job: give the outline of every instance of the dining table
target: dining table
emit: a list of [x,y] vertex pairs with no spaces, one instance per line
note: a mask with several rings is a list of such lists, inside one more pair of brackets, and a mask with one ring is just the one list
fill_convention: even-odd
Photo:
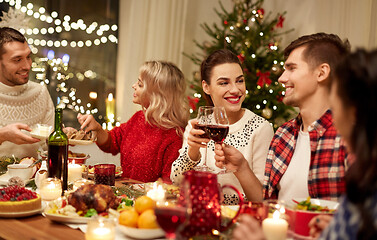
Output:
[[[57,222],[52,221],[45,217],[40,214],[35,215],[26,217],[18,218],[0,218],[0,240],[4,239],[9,240],[68,240],[81,240],[85,239],[85,233],[79,229],[75,229],[70,227],[65,224]],[[115,185],[116,187],[121,186],[125,184],[136,183],[141,183],[141,182],[125,178],[120,178],[116,180]],[[129,238],[124,237],[125,240]]]

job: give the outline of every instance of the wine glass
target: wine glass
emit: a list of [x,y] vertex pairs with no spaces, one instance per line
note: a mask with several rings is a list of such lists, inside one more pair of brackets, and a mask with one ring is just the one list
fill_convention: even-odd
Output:
[[[229,130],[229,121],[227,117],[226,112],[224,107],[213,107],[212,109],[208,109],[206,110],[207,120],[207,124],[205,129],[208,136],[213,141],[218,144],[222,144],[224,140],[228,134]],[[231,172],[231,170],[227,170],[224,166],[221,171],[217,171],[216,173],[219,174]]]
[[[199,136],[202,138],[209,138],[208,134],[207,133],[206,128],[208,121],[208,117],[207,112],[210,113],[214,107],[212,106],[200,106],[198,110],[198,114],[197,117],[198,123],[196,126],[196,128],[203,130],[205,133]],[[207,153],[208,143],[205,149],[204,160],[204,161],[202,165],[195,166],[194,169],[194,170],[207,172],[210,171],[214,171],[214,169],[210,168],[207,164]]]
[[186,194],[180,194],[180,198],[184,197],[184,199],[172,198],[165,198],[156,202],[155,213],[157,221],[159,225],[165,232],[165,237],[168,239],[178,239],[182,236],[180,234],[188,223],[189,223],[192,210],[191,201],[189,195],[189,184],[184,180],[181,185],[181,193],[185,190]]

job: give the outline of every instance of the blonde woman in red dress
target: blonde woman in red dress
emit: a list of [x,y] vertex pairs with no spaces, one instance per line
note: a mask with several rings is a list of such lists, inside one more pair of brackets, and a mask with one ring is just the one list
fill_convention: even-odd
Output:
[[108,131],[104,130],[92,115],[78,115],[78,120],[82,127],[86,132],[91,131],[97,131],[97,144],[100,149],[115,155],[120,153],[123,176],[144,182],[148,182],[155,181],[159,178],[170,182],[170,174],[172,162],[178,157],[178,152],[182,145],[182,136],[184,128],[188,121],[189,113],[185,95],[186,85],[183,73],[172,63],[161,61],[149,61],[141,65],[139,79],[131,86],[135,91],[133,95],[133,102],[142,106],[142,110],[137,112],[125,123]]

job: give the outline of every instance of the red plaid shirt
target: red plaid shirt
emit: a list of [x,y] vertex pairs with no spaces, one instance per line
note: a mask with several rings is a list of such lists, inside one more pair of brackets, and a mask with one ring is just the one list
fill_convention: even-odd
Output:
[[[345,192],[345,180],[346,162],[347,155],[344,144],[333,125],[331,112],[329,109],[322,117],[313,123],[308,129],[310,138],[311,154],[311,159],[308,180],[308,185],[309,195],[313,198],[317,198],[333,200],[337,200],[340,195]],[[278,185],[290,162],[294,152],[297,139],[302,123],[300,116],[282,125],[276,132],[271,142],[267,158],[266,164],[263,193],[266,200],[270,198],[277,199],[279,190]]]

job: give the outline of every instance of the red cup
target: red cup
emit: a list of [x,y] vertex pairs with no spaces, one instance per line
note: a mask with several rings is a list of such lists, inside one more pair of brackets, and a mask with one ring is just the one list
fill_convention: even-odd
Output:
[[113,186],[115,185],[115,172],[116,166],[113,164],[98,164],[94,166],[94,178],[95,184],[101,184]]

